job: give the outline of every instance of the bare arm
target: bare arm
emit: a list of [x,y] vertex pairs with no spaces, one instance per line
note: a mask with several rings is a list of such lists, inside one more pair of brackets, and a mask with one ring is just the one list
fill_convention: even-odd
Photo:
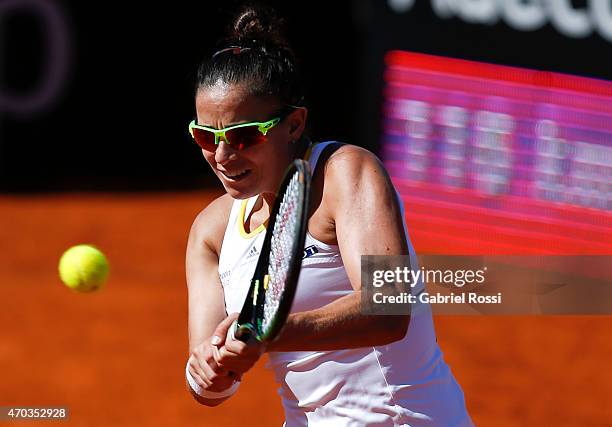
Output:
[[[214,362],[213,354],[214,350],[210,342],[211,337],[216,328],[226,317],[223,291],[218,272],[218,257],[229,210],[228,203],[232,201],[224,196],[212,203],[197,216],[191,229],[188,242],[186,256],[186,268],[188,292],[188,307],[189,341],[190,355],[188,369],[192,376],[200,386],[209,391],[220,391],[225,389],[233,383],[233,379],[227,377],[226,373]],[[188,384],[188,389],[197,401],[208,406],[216,406],[225,399],[206,399],[196,394]]]
[[214,242],[215,233],[215,214],[222,210],[213,204],[200,213],[194,222],[188,240],[186,258],[186,273],[187,277],[189,314],[188,318],[189,330],[189,345],[191,351],[211,336],[216,326],[226,317],[223,292],[218,272],[218,261],[217,246],[221,244]]
[[268,351],[296,351],[344,349],[387,344],[401,339],[406,333],[410,316],[380,316],[362,315],[360,307],[361,289],[360,264],[362,255],[405,255],[409,252],[404,236],[403,221],[395,192],[384,168],[376,157],[365,150],[349,146],[342,148],[330,158],[326,167],[325,178],[324,202],[328,204],[336,229],[338,244],[354,292],[318,309],[290,315],[289,319],[278,340],[268,347]]

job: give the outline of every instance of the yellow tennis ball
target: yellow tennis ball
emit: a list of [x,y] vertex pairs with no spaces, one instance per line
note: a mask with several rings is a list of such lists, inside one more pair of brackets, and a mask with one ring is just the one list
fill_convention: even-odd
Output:
[[62,256],[59,263],[59,271],[60,277],[65,285],[74,290],[81,292],[91,292],[102,288],[109,274],[109,264],[104,254],[96,248],[90,245],[83,244],[72,247],[65,252]]

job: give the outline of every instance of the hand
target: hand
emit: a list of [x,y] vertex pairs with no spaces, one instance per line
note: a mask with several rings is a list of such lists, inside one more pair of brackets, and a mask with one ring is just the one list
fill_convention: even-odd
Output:
[[239,380],[245,372],[251,369],[265,351],[265,345],[252,337],[247,343],[232,338],[229,332],[234,322],[238,317],[239,313],[232,313],[218,325],[211,339],[212,341],[214,361],[218,367],[236,375]]
[[212,346],[211,339],[208,339],[193,350],[188,361],[188,369],[195,381],[203,388],[210,391],[220,392],[230,387],[239,378],[217,364],[214,358],[213,353],[218,351],[216,347]]

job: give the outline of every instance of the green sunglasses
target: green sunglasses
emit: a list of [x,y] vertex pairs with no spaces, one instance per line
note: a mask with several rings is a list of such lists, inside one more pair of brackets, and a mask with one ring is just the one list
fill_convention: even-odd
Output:
[[266,141],[266,135],[269,130],[281,122],[282,117],[278,117],[264,122],[251,122],[230,126],[223,129],[216,129],[199,125],[193,120],[189,125],[189,131],[194,140],[202,149],[210,152],[214,152],[221,139],[228,143],[235,149],[239,151],[262,143]]

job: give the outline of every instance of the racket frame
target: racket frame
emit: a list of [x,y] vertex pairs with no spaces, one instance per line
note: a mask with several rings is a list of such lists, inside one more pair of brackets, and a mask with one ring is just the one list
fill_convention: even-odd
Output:
[[[236,323],[234,337],[242,341],[246,342],[253,337],[261,342],[271,342],[277,337],[283,327],[290,312],[300,274],[308,219],[311,176],[309,165],[305,160],[297,159],[288,168],[281,183],[268,223],[264,241],[250,285],[245,302]],[[300,185],[298,187],[299,195],[298,200],[302,200],[302,204],[298,204],[298,222],[297,235],[293,242],[291,250],[294,260],[289,267],[285,287],[279,302],[279,307],[267,331],[262,331],[262,322],[265,303],[265,295],[264,282],[267,274],[270,257],[272,236],[285,191],[297,170]]]

